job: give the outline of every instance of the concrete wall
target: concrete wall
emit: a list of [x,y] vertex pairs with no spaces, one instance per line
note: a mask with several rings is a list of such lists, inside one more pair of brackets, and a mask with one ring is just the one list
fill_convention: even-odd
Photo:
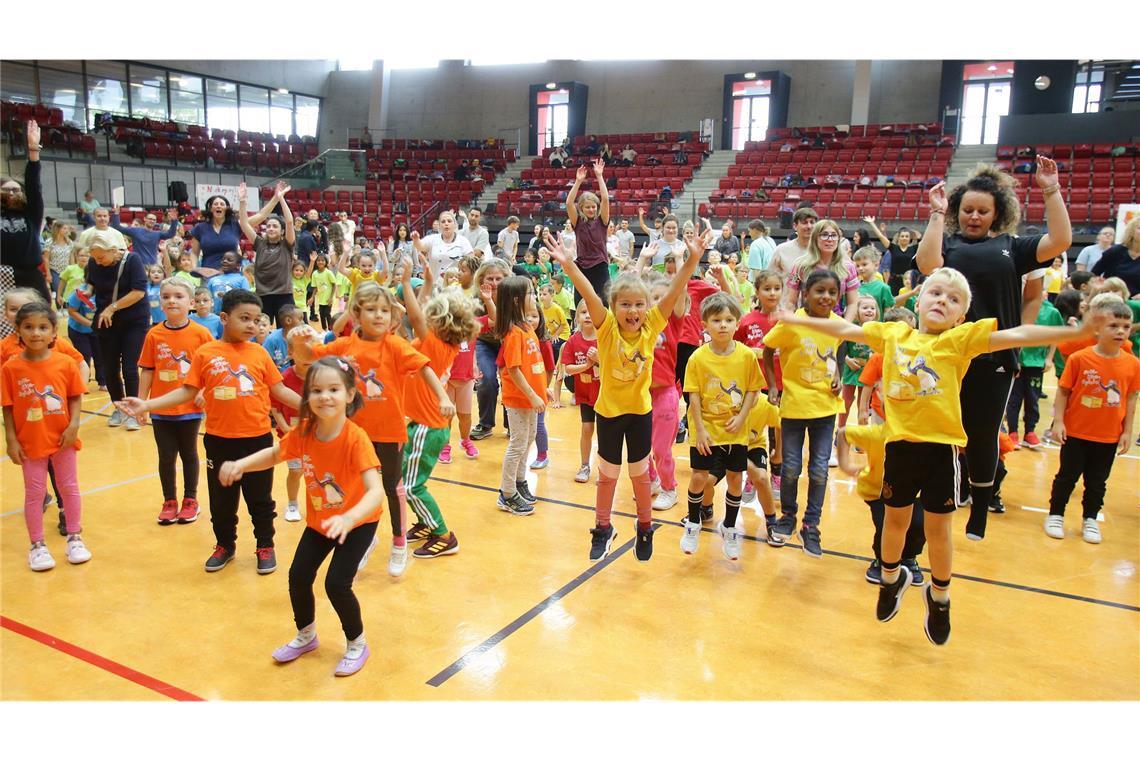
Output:
[[[514,66],[464,67],[460,62],[445,61],[436,69],[391,71],[388,126],[399,137],[421,136],[442,138],[497,137],[502,129],[521,129],[525,146],[528,123],[528,86],[535,83],[577,81],[590,87],[585,131],[599,133],[697,129],[701,118],[721,118],[724,74],[779,69],[792,78],[788,125],[807,126],[850,122],[854,69],[854,61],[728,61],[560,61]],[[936,121],[941,61],[877,61],[872,68],[871,122]],[[321,147],[343,147],[347,128],[358,128],[366,122],[371,72],[335,72],[329,75]]]

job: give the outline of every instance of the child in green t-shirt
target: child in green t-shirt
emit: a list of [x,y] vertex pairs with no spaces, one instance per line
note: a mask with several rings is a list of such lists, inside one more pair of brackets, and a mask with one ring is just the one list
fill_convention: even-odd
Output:
[[77,253],[76,262],[69,265],[60,272],[57,294],[57,301],[61,306],[66,303],[79,284],[85,280],[85,269],[90,257],[89,252],[84,248]]
[[859,295],[869,295],[877,302],[880,314],[895,306],[895,300],[889,286],[878,277],[878,271],[880,256],[877,250],[872,246],[865,246],[858,249],[852,257],[860,280]]

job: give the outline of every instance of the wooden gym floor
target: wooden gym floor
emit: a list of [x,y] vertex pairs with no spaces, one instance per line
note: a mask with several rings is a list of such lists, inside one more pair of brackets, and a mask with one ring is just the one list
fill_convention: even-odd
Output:
[[[571,406],[548,412],[552,465],[529,478],[540,500],[534,516],[523,520],[496,510],[494,502],[505,438],[501,427],[480,445],[480,458],[436,466],[431,487],[462,547],[455,556],[411,561],[403,579],[386,574],[387,549],[383,544],[356,583],[373,657],[360,675],[343,680],[331,675],[343,651],[343,634],[319,582],[316,589],[320,649],[286,666],[275,665],[269,653],[294,635],[287,590],[287,570],[303,523],[277,522],[278,572],[257,576],[248,513],[240,516],[238,558],[218,574],[201,569],[213,546],[202,475],[203,517],[189,526],[157,526],[160,499],[152,434],[107,428],[108,396],[95,391],[84,398],[80,465],[84,534],[95,558],[81,567],[67,565],[52,506],[44,521],[57,568],[39,575],[27,569],[21,474],[5,457],[0,515],[0,695],[5,700],[946,700],[1135,700],[1140,698],[1139,451],[1118,459],[1109,484],[1101,546],[1080,540],[1080,486],[1070,504],[1064,542],[1045,537],[1042,526],[1057,450],[1015,451],[1007,458],[1006,515],[992,515],[986,541],[965,541],[963,513],[956,516],[952,639],[944,649],[931,646],[923,634],[921,592],[912,589],[896,619],[885,626],[874,621],[875,589],[863,579],[872,531],[868,511],[847,475],[832,469],[821,528],[825,557],[811,560],[792,544],[778,550],[751,539],[763,522],[750,508],[741,511],[749,538],[738,563],[723,558],[718,536],[706,529],[697,554],[687,558],[678,548],[684,505],[659,513],[653,561],[639,564],[631,552],[635,521],[630,489],[623,473],[615,507],[616,549],[607,561],[592,565],[587,558],[594,486],[576,484],[578,411]],[[687,445],[675,447],[682,491],[688,479]],[[279,467],[274,487],[280,515],[285,503],[285,467]]]

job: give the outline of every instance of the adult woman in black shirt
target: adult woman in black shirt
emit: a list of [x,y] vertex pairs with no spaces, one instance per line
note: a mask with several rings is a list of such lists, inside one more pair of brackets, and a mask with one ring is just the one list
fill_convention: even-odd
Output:
[[1132,219],[1126,226],[1120,243],[1109,247],[1093,267],[1092,272],[1097,275],[1105,277],[1118,277],[1124,281],[1130,295],[1136,298],[1140,291],[1140,215]]
[[885,258],[889,259],[888,270],[888,283],[893,294],[897,295],[903,286],[906,273],[915,267],[914,260],[917,248],[910,230],[905,227],[899,228],[893,240],[887,238],[885,234],[875,223],[875,217],[868,216],[863,219],[869,226],[871,231],[883,246]]
[[28,287],[39,291],[47,303],[52,301],[44,272],[38,269],[44,258],[40,238],[40,230],[43,223],[44,205],[40,178],[41,164],[39,159],[40,145],[40,128],[34,120],[26,124],[27,160],[23,185],[11,177],[0,178],[0,210],[2,214],[2,231],[0,237],[0,299],[13,287]]
[[[147,276],[140,256],[117,249],[115,237],[97,230],[89,242],[90,259],[85,277],[93,288],[96,309],[92,317],[102,354],[106,384],[111,400],[117,402],[125,396],[138,396],[138,363],[145,337],[150,325],[150,309],[146,298]],[[108,423],[113,427],[125,422],[127,430],[138,430],[138,422],[116,409]]]
[[[972,321],[996,317],[998,331],[1022,324],[1022,277],[1067,251],[1072,239],[1070,220],[1059,190],[1056,162],[1038,155],[1036,181],[1044,197],[1048,234],[1020,237],[1014,235],[1021,215],[1013,178],[991,166],[978,166],[964,185],[958,186],[947,196],[943,182],[929,190],[931,216],[915,258],[916,267],[926,276],[942,265],[962,271],[971,287],[972,301],[965,319]],[[964,378],[960,395],[964,428],[969,440],[964,453],[970,482],[971,514],[966,529],[967,538],[980,541],[984,536],[998,458],[998,433],[1018,363],[1013,349],[983,355],[973,360]]]

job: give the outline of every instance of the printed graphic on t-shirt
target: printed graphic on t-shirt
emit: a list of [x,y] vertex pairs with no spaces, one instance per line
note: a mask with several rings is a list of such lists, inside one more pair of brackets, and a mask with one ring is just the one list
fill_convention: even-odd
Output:
[[809,384],[819,383],[834,377],[837,366],[837,360],[834,346],[828,348],[822,352],[811,337],[802,337],[800,341],[801,350],[809,360],[808,366],[802,367],[800,371],[802,381]]
[[372,401],[383,399],[385,387],[383,383],[376,375],[376,369],[374,368],[365,373],[358,372],[364,386],[364,394],[366,399]]
[[635,346],[630,350],[619,343],[617,349],[618,361],[610,371],[614,379],[624,382],[631,382],[641,375],[648,359],[641,351],[639,346]]
[[1088,409],[1120,407],[1121,395],[1119,385],[1115,379],[1110,379],[1106,384],[1096,369],[1091,368],[1083,370],[1079,384],[1080,404]]
[[940,375],[928,365],[925,357],[919,354],[910,355],[896,345],[894,357],[894,363],[901,379],[891,381],[886,395],[895,400],[910,400],[924,396],[940,395],[942,391],[938,386]]
[[720,377],[712,376],[706,380],[704,389],[702,393],[702,405],[710,416],[719,416],[735,414],[741,409],[743,404],[744,394],[735,380],[731,380],[726,383]]
[[41,405],[28,408],[26,420],[30,422],[42,421],[45,415],[55,415],[64,414],[63,398],[54,392],[54,387],[50,384],[44,385],[42,389],[37,387],[29,378],[20,378],[18,396],[24,398],[34,396],[40,399]]
[[157,358],[161,361],[177,363],[177,371],[166,369],[158,371],[159,379],[165,382],[172,382],[185,379],[191,367],[191,354],[186,351],[174,352],[168,344],[160,342],[157,348]]
[[302,457],[302,471],[306,482],[309,495],[309,507],[317,511],[332,509],[341,509],[344,505],[345,491],[336,481],[335,476],[327,471],[318,477],[314,468],[311,457],[307,454]]
[[239,397],[247,397],[256,395],[255,386],[255,380],[244,364],[240,364],[235,371],[225,358],[220,356],[211,359],[208,366],[210,375],[217,377],[232,378],[236,379],[238,385],[220,384],[214,387],[213,392],[214,398],[220,400],[233,400]]

